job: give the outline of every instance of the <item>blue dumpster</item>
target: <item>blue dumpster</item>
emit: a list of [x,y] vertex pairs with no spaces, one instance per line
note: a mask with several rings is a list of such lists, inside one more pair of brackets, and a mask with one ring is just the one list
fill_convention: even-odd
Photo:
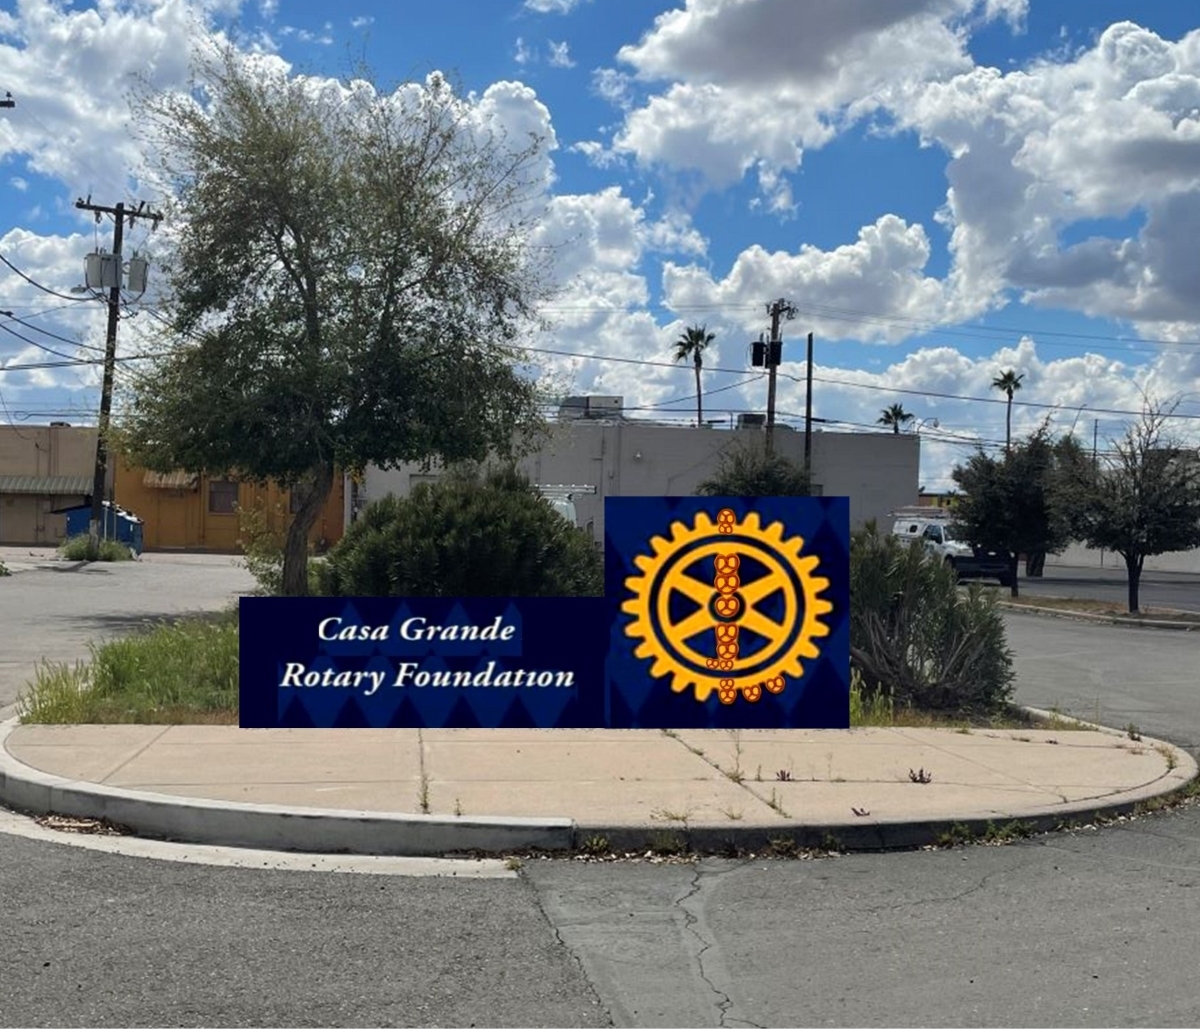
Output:
[[[137,555],[142,554],[144,535],[143,519],[105,500],[102,504],[101,520],[99,531],[101,538],[114,539],[126,544]],[[67,536],[72,537],[89,534],[92,507],[88,505],[65,510]]]

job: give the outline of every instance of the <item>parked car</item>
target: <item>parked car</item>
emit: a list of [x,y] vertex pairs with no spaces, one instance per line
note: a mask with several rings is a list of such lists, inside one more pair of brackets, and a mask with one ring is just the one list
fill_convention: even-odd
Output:
[[930,554],[953,568],[960,579],[995,579],[1003,586],[1011,586],[1011,557],[1008,552],[986,549],[971,543],[963,536],[960,528],[945,518],[900,517],[895,520],[892,534],[902,540],[922,540]]

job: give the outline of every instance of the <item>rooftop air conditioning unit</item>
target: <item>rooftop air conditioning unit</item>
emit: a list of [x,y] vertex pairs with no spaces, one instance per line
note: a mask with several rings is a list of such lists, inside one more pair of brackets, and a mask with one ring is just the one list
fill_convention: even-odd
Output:
[[589,418],[599,418],[620,416],[623,406],[623,396],[603,396],[597,395],[586,397],[586,413]]
[[742,428],[761,427],[765,426],[766,418],[763,413],[740,413],[737,417],[737,426],[740,430]]
[[586,417],[588,405],[588,398],[581,396],[571,396],[563,399],[560,403],[558,413],[560,419],[580,419]]

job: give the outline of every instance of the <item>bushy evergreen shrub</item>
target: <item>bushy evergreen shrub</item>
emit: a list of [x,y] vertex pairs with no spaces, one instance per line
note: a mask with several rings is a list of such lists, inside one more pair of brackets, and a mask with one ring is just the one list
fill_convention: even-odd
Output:
[[853,534],[851,552],[851,662],[862,676],[866,691],[890,693],[896,703],[938,713],[995,714],[1010,701],[1014,674],[1001,616],[992,593],[976,583],[960,591],[953,570],[944,563],[930,560],[921,542],[903,542],[870,526]]
[[408,498],[384,497],[367,508],[317,569],[320,594],[358,596],[574,596],[603,594],[602,556],[585,534],[553,509],[524,478],[509,469],[485,474],[471,471],[454,473],[437,482],[418,485]]

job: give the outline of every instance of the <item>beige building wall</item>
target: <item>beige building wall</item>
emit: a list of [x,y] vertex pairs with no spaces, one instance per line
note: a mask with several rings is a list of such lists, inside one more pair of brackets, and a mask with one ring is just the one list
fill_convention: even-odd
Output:
[[[96,429],[92,427],[74,427],[66,425],[30,426],[0,425],[0,477],[22,477],[31,480],[18,492],[6,491],[0,494],[0,544],[58,544],[65,536],[66,516],[54,511],[86,503],[95,466]],[[63,477],[87,478],[87,493],[65,494],[46,490],[51,479]]]
[[[762,429],[725,430],[631,422],[582,420],[556,422],[546,445],[520,463],[523,471],[537,484],[566,484],[595,486],[596,494],[575,496],[579,524],[590,527],[596,541],[603,540],[603,501],[606,496],[688,496],[717,470],[723,449],[762,440]],[[889,513],[897,507],[914,503],[919,487],[919,438],[914,434],[872,433],[855,434],[815,431],[812,443],[814,493],[848,496],[852,528],[874,518],[881,526],[890,524]],[[357,493],[361,504],[391,494],[406,496],[415,484],[438,474],[410,464],[389,471],[369,466]],[[804,455],[804,433],[777,426],[776,451],[802,464]]]

